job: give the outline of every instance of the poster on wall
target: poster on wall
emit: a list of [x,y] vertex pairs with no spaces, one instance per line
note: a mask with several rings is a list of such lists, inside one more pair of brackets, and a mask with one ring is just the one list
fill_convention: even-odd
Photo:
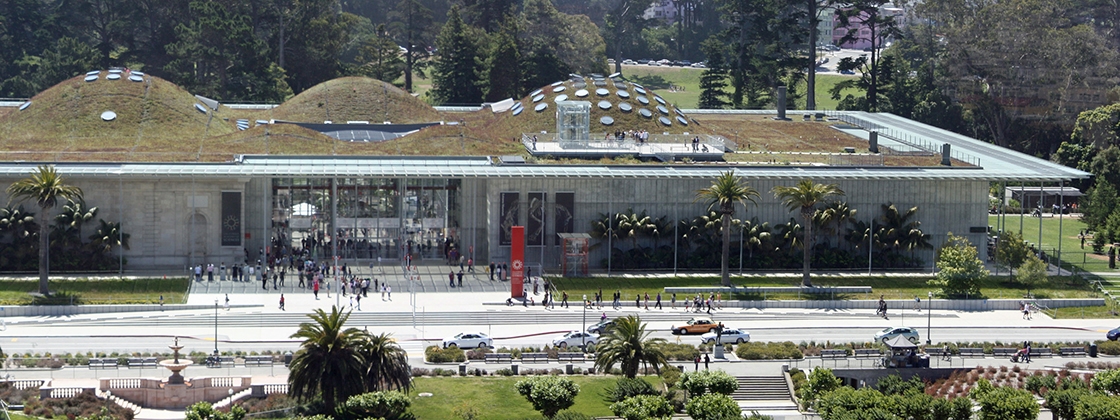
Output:
[[545,213],[546,193],[542,192],[531,192],[527,194],[528,204],[528,217],[526,225],[526,245],[533,246],[540,246],[544,245],[545,229],[545,223],[544,219]]
[[499,216],[500,228],[500,246],[508,246],[512,244],[511,228],[519,223],[519,192],[504,192],[500,194],[500,212]]
[[240,246],[242,245],[241,192],[221,192],[221,242],[222,246]]
[[[555,233],[574,233],[574,192],[556,192],[555,197],[554,214],[553,216]],[[561,241],[559,235],[554,235],[554,240],[556,245],[560,245]]]

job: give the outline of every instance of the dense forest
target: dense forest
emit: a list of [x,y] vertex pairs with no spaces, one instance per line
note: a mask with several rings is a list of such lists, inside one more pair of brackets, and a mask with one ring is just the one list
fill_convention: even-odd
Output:
[[[862,57],[842,60],[839,67],[857,74],[829,91],[843,109],[889,112],[1093,172],[1120,191],[1120,111],[1109,105],[1120,100],[1118,61],[1120,46],[1120,3],[1109,0],[1005,0],[985,1],[935,0],[888,2],[881,0],[669,0],[678,17],[672,24],[644,17],[650,0],[0,0],[0,97],[29,97],[59,82],[94,68],[128,67],[167,79],[195,93],[225,101],[281,101],[314,85],[340,76],[361,75],[393,82],[412,92],[414,75],[428,78],[434,86],[424,99],[435,104],[472,104],[518,96],[572,73],[611,72],[606,58],[659,58],[706,61],[699,106],[703,108],[772,108],[777,87],[786,85],[795,103],[813,106],[815,57],[807,46],[830,44],[814,30],[821,19],[836,19],[843,41],[870,41],[875,47]],[[898,18],[883,12],[896,5],[906,13]],[[844,26],[870,29],[871,35],[845,30]],[[1076,185],[1088,190],[1096,179]],[[1114,223],[1120,237],[1120,214]]]

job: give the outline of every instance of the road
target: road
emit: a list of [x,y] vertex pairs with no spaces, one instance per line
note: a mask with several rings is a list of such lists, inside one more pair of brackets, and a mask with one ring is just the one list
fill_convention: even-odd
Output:
[[[289,337],[315,305],[326,306],[328,300],[301,302],[293,296],[287,312],[268,306],[236,307],[228,311],[197,310],[48,317],[7,318],[0,345],[5,352],[36,353],[165,351],[173,336],[183,336],[187,351],[213,351],[216,319],[219,350],[261,351],[266,350],[295,351],[299,343]],[[888,326],[909,326],[918,328],[924,341],[928,319],[935,343],[945,341],[990,341],[1017,342],[1088,341],[1101,339],[1105,330],[1113,327],[1104,320],[1052,320],[1043,316],[1028,322],[1012,311],[976,313],[935,311],[931,314],[914,311],[893,314],[889,321],[866,311],[724,309],[711,315],[726,326],[749,330],[753,341],[834,342],[869,341],[876,331]],[[347,324],[378,333],[389,332],[413,355],[420,354],[425,346],[438,343],[441,338],[465,331],[480,331],[494,337],[496,346],[542,346],[564,331],[582,328],[585,312],[579,308],[545,310],[540,307],[510,307],[465,302],[462,294],[448,296],[417,294],[418,300],[442,309],[434,312],[420,307],[414,316],[408,303],[386,303],[390,310],[353,312]],[[604,311],[586,311],[586,325],[594,324],[604,312],[610,317],[638,314],[646,321],[653,336],[676,342],[700,344],[700,336],[672,336],[670,329],[695,315],[679,308],[649,311],[626,308],[616,311],[608,308]],[[444,300],[456,301],[463,310],[456,310]],[[492,299],[487,293],[469,294]]]

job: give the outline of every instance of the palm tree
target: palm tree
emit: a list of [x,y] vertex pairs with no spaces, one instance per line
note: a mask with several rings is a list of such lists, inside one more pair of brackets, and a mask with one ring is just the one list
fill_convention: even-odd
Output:
[[734,205],[741,202],[745,207],[748,202],[755,204],[759,195],[758,191],[751,187],[739,177],[729,170],[723,173],[716,178],[711,186],[697,191],[697,200],[705,200],[709,202],[709,208],[718,207],[718,211],[721,215],[722,243],[721,270],[721,281],[723,286],[730,286],[729,271],[730,233],[732,224],[731,218],[735,210]]
[[365,392],[373,392],[387,390],[409,390],[411,383],[411,369],[408,363],[407,354],[389,334],[382,333],[378,335],[365,334],[360,343],[358,350],[366,367],[364,374],[365,378]]
[[645,363],[653,366],[656,371],[660,373],[660,368],[668,363],[665,355],[659,346],[667,341],[660,338],[647,338],[652,333],[646,330],[639,317],[632,315],[623,318],[619,318],[612,329],[605,335],[600,338],[600,343],[596,346],[597,352],[595,363],[596,369],[608,373],[616,364],[620,365],[623,374],[629,378],[633,378],[637,375],[640,364]]
[[35,172],[28,177],[17,181],[7,188],[7,193],[11,198],[21,200],[32,199],[41,207],[39,233],[39,294],[48,295],[49,251],[49,210],[56,206],[57,202],[61,199],[80,200],[82,196],[82,190],[75,186],[67,185],[52,165],[40,165]]
[[350,315],[333,306],[330,314],[320,309],[309,315],[313,322],[301,323],[299,330],[290,337],[303,339],[300,350],[296,353],[291,363],[288,381],[290,396],[300,400],[310,400],[317,396],[321,396],[326,412],[333,414],[338,403],[345,401],[351,396],[360,394],[364,391],[363,359],[359,351],[365,334],[356,328],[343,328]]
[[805,230],[802,242],[803,256],[803,280],[802,285],[807,287],[812,285],[810,278],[810,266],[813,236],[812,230],[814,211],[814,207],[828,198],[834,196],[841,196],[845,194],[836,184],[816,184],[810,179],[803,179],[796,185],[792,187],[786,186],[775,186],[772,190],[776,197],[782,200],[784,205],[791,211],[798,210],[805,221],[804,226]]

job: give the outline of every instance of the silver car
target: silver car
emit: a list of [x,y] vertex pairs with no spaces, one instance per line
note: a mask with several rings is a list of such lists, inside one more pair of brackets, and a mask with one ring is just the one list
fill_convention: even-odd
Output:
[[875,342],[885,342],[890,340],[897,336],[903,336],[912,343],[918,343],[920,339],[917,329],[910,327],[888,327],[875,334],[874,339]]
[[580,347],[584,345],[593,345],[598,342],[599,336],[595,334],[577,331],[572,331],[561,336],[555,338],[552,342],[555,347],[563,348],[570,347]]
[[[733,343],[740,344],[750,341],[750,333],[745,331],[736,329],[724,329],[719,338],[720,343]],[[705,344],[711,344],[716,342],[717,336],[716,331],[701,334],[701,342]]]
[[454,337],[442,340],[442,347],[445,348],[453,347],[464,348],[482,348],[493,347],[492,339],[483,333],[461,333],[454,336]]

